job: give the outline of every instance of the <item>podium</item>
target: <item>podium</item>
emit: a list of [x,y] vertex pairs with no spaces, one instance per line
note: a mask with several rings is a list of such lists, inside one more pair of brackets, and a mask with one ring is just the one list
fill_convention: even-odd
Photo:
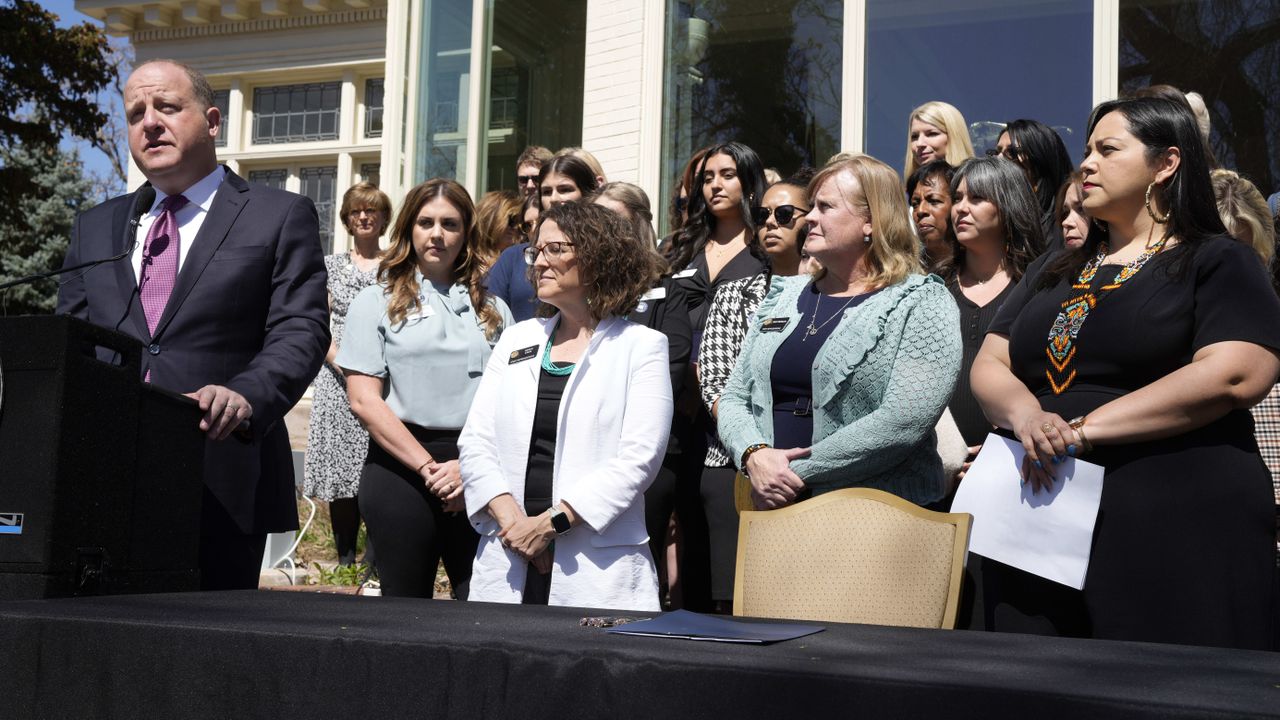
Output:
[[198,425],[201,412],[193,400],[140,382],[141,341],[67,316],[0,317],[0,600],[199,589],[198,552],[205,438]]

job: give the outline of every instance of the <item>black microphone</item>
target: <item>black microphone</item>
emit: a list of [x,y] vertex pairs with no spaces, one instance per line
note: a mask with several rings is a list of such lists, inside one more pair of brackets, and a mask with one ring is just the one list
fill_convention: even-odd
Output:
[[136,232],[141,216],[150,210],[156,195],[155,189],[149,185],[145,185],[136,192],[130,211],[130,217],[124,237],[133,239],[127,245],[124,251],[116,255],[21,278],[0,284],[0,291],[13,287],[79,270],[87,270],[98,265],[123,259],[131,255],[137,243]]

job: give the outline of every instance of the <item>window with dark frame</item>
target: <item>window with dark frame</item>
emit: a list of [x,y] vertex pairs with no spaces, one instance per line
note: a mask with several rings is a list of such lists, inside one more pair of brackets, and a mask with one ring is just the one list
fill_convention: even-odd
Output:
[[340,82],[328,82],[256,88],[254,92],[253,109],[254,114],[253,143],[266,144],[334,140],[338,139],[341,105]]
[[230,120],[228,109],[229,109],[229,90],[214,90],[214,106],[219,110],[221,118],[221,123],[218,134],[215,139],[215,147],[226,147]]
[[329,255],[333,250],[333,219],[335,203],[337,166],[326,166],[324,167],[305,167],[300,169],[300,193],[314,202],[319,219],[321,244],[324,252]]
[[286,185],[288,174],[287,169],[264,169],[248,171],[248,181],[282,190],[286,190]]
[[366,80],[364,102],[365,107],[364,126],[364,138],[382,138],[383,122],[384,94],[384,78],[372,78]]

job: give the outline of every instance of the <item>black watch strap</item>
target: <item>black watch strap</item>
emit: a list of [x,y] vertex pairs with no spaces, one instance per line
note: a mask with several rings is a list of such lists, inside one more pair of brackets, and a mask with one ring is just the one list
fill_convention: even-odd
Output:
[[558,505],[550,507],[550,517],[553,528],[558,535],[562,535],[568,532],[572,528],[569,518]]

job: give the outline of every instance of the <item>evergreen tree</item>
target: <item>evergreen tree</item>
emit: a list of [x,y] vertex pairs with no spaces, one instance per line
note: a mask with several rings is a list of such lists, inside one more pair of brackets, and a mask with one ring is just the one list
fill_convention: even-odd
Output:
[[[19,145],[9,148],[0,147],[0,164],[20,170],[32,182],[17,200],[15,221],[0,225],[0,282],[48,271],[61,266],[77,214],[94,205],[91,180],[86,177],[78,153],[61,151],[56,147]],[[0,315],[47,314],[54,312],[59,281],[65,281],[68,275],[0,291]]]

